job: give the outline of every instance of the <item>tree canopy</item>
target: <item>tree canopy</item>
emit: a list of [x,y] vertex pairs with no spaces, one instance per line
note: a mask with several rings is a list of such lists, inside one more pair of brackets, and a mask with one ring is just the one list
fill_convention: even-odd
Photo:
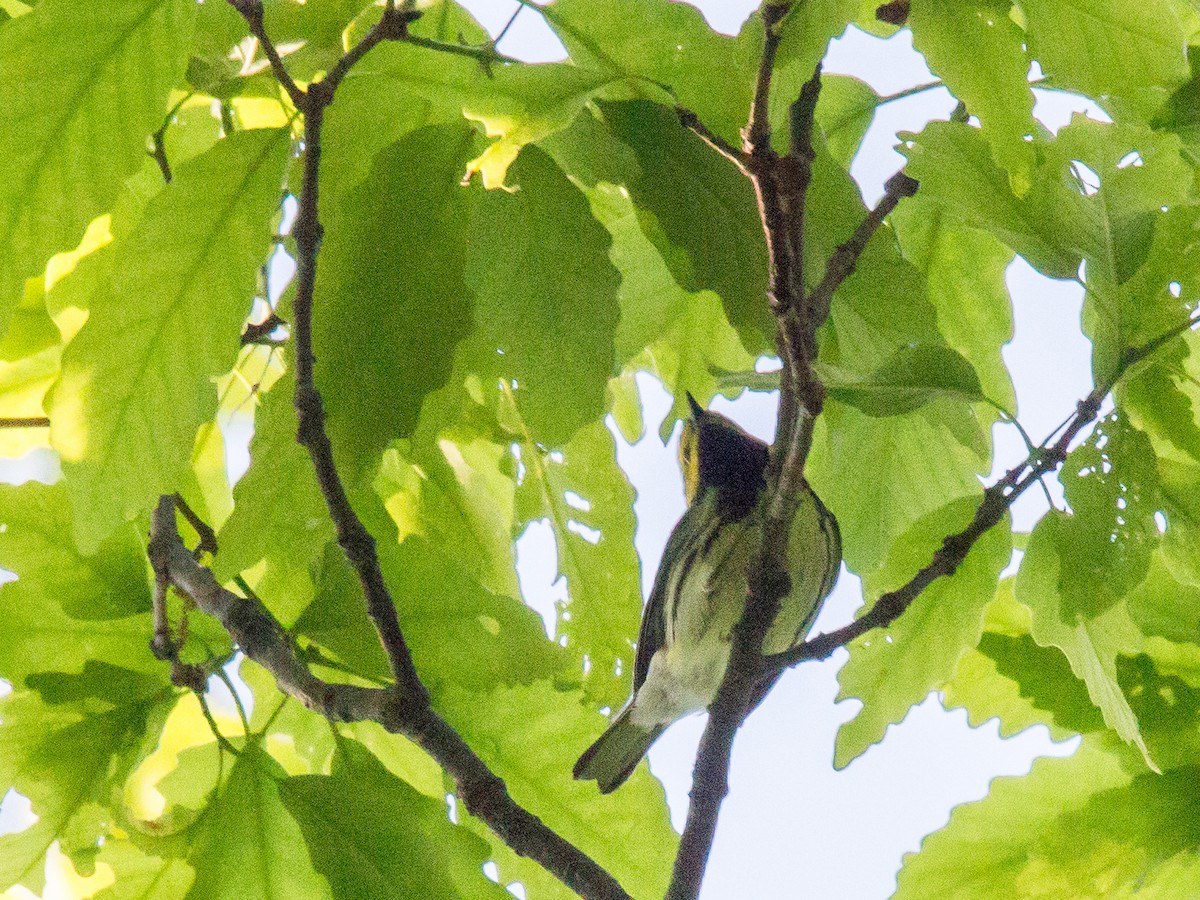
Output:
[[[521,0],[518,15],[543,18],[567,50],[564,62],[521,63],[456,3],[347,0],[0,0],[0,455],[52,450],[62,477],[0,488],[0,638],[0,786],[28,800],[30,825],[0,836],[0,885],[42,890],[47,862],[93,874],[101,897],[502,897],[518,881],[529,898],[696,896],[724,789],[728,755],[756,675],[847,649],[840,694],[863,704],[838,735],[835,766],[847,766],[934,690],[978,723],[998,716],[1004,736],[1038,724],[1081,745],[959,809],[901,868],[897,898],[1192,897],[1200,880],[1200,364],[1193,355],[1200,288],[1200,80],[1188,54],[1200,31],[1196,0],[895,0],[766,0],[735,37],[714,32],[694,7],[667,0]],[[614,436],[669,435],[689,405],[751,390],[780,396],[767,530],[725,683],[711,712],[682,843],[646,767],[610,797],[571,779],[571,765],[628,695],[641,602],[632,487],[616,460]],[[1017,254],[1043,275],[1080,282],[1094,388],[1004,476],[990,483],[993,427],[1021,428],[1003,347],[1013,336],[1006,268]],[[865,586],[861,617],[780,657],[763,659],[756,612],[776,602],[796,479],[807,478],[840,522],[847,567]],[[819,66],[831,41],[850,26],[886,37],[906,30],[959,109],[897,139],[905,164],[869,209],[848,169],[878,109],[895,99]],[[536,522],[549,523],[566,591],[551,638],[520,592],[514,541]],[[1051,132],[1033,117],[1034,88],[1085,95],[1104,111]],[[1007,511],[1018,495],[1056,477],[1065,497],[1028,534],[1014,532]],[[652,373],[675,397],[663,423],[644,422],[635,375]],[[214,714],[209,696],[233,693],[239,717]],[[252,423],[248,469],[237,451]]]

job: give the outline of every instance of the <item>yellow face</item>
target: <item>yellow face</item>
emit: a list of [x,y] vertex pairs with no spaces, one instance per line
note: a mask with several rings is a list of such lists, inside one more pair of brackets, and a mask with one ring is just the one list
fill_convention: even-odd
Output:
[[697,425],[694,419],[688,419],[684,425],[679,444],[679,455],[681,471],[683,475],[686,500],[690,506],[698,488],[700,471],[698,445],[699,441],[699,434]]

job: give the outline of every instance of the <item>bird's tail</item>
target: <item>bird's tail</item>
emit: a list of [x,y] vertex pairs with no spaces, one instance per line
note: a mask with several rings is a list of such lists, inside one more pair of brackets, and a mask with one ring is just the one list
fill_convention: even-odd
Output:
[[574,767],[573,774],[576,779],[597,781],[601,793],[610,793],[626,781],[655,740],[661,735],[665,727],[660,725],[648,730],[635,725],[630,718],[630,707],[626,707],[592,745],[581,756]]

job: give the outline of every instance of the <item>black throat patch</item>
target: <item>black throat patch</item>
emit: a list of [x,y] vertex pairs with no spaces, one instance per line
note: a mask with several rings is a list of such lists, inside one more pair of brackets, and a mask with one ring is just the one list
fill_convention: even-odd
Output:
[[714,486],[718,491],[718,503],[721,516],[731,521],[740,520],[752,510],[765,486],[765,470],[768,459],[768,448],[766,444],[712,413],[708,413],[698,423],[698,434],[699,490]]

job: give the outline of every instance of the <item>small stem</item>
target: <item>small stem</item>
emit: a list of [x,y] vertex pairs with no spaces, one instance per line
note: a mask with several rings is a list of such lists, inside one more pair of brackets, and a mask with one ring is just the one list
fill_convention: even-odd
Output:
[[944,82],[940,80],[936,80],[890,94],[879,97],[876,104],[876,109],[880,106],[907,98],[940,87],[944,87]]
[[490,45],[493,50],[505,37],[525,7],[519,4],[513,13],[496,37],[491,40]]
[[470,45],[439,41],[412,34],[408,34],[402,39],[407,43],[428,49],[471,58],[485,64],[497,62],[509,64],[519,64],[520,60],[498,52],[489,43],[481,47]]
[[276,312],[272,311],[262,322],[249,324],[245,328],[241,336],[241,345],[257,344],[266,342],[274,345],[280,343],[269,336],[276,330],[288,324],[284,319],[279,316]]
[[152,134],[153,151],[150,154],[157,164],[165,183],[169,185],[172,181],[172,171],[166,153],[164,139],[164,129],[160,128]]
[[295,107],[302,109],[305,93],[294,81],[273,42],[265,30],[263,16],[263,3],[259,0],[227,0],[241,14],[247,23],[250,33],[255,37],[268,60],[276,79],[284,89]]
[[177,508],[196,532],[198,537],[198,543],[194,551],[198,560],[206,551],[215,556],[218,552],[218,548],[215,531],[193,511],[181,494],[176,493],[174,497]]
[[242,724],[244,734],[249,738],[251,730],[250,725],[246,711],[239,695],[231,679],[223,666],[217,666],[214,672],[215,676],[223,683],[229,693],[237,711]]
[[241,753],[222,733],[203,694],[196,694],[204,717],[220,749],[227,752],[236,757]]
[[692,131],[713,149],[734,164],[745,174],[749,161],[749,154],[731,144],[723,138],[710,130],[699,118],[695,112],[682,106],[676,106],[675,111],[682,125]]

